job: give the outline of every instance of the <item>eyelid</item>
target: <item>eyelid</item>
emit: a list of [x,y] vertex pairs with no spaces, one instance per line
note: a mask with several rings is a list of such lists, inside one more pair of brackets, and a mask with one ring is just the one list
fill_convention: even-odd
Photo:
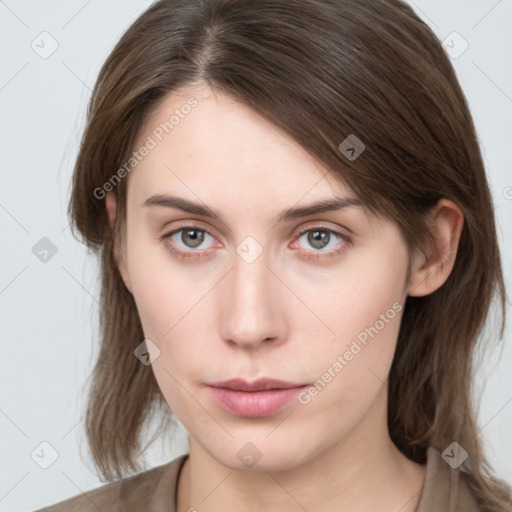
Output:
[[343,226],[330,227],[328,224],[320,222],[310,221],[312,222],[306,225],[307,226],[302,226],[295,231],[294,231],[292,237],[296,238],[307,232],[315,229],[328,231],[339,235],[346,238],[350,237],[339,230],[345,229],[351,233],[354,233],[350,229]]

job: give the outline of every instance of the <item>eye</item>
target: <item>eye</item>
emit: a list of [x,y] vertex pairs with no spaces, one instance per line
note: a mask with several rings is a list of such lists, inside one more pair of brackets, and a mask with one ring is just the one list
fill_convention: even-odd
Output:
[[303,242],[313,248],[313,251],[308,250],[307,258],[316,259],[323,257],[333,257],[342,252],[352,244],[351,240],[346,236],[338,232],[325,227],[313,227],[302,231],[297,237],[297,241],[303,240]]
[[162,236],[161,239],[165,241],[171,241],[167,245],[171,252],[183,258],[192,257],[199,257],[203,251],[209,248],[202,246],[209,238],[214,241],[216,240],[207,231],[196,226],[183,226],[180,228],[172,231]]
[[196,227],[186,227],[188,228],[183,228],[173,234],[177,234],[181,233],[181,236],[178,237],[179,241],[183,242],[187,249],[193,249],[197,248],[204,242],[205,238],[209,236],[205,230],[194,228]]

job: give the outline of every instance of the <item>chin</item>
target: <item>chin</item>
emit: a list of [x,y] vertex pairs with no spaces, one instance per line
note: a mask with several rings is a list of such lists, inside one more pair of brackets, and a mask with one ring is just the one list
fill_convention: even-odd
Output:
[[274,472],[285,471],[294,469],[314,457],[314,454],[307,451],[303,443],[299,440],[295,443],[284,444],[280,441],[273,442],[268,439],[261,441],[255,440],[249,441],[248,436],[244,439],[230,440],[227,446],[219,447],[213,449],[207,449],[211,456],[221,464],[235,471],[267,472]]

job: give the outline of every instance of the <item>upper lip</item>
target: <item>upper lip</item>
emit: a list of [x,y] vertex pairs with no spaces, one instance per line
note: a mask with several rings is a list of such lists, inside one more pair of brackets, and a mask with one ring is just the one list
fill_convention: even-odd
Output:
[[267,378],[261,378],[251,383],[238,378],[212,383],[210,386],[235,390],[244,391],[260,391],[274,389],[286,389],[300,387],[304,386],[306,384],[300,384]]

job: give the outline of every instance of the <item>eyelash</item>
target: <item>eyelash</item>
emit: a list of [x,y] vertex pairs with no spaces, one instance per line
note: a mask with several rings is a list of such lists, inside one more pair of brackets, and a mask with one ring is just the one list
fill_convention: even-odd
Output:
[[[317,230],[320,231],[325,231],[335,235],[345,242],[345,243],[329,251],[312,251],[312,254],[305,256],[309,260],[316,261],[321,258],[333,258],[342,253],[349,247],[353,245],[353,243],[351,239],[345,235],[329,228],[321,226],[315,226],[304,229],[295,236],[296,239],[309,232]],[[169,251],[176,256],[182,259],[186,259],[202,257],[201,251],[183,251],[170,244],[166,244]],[[194,229],[198,231],[202,231],[212,236],[208,231],[193,225],[184,225],[179,228],[172,231],[161,236],[160,239],[164,242],[175,234],[186,229]]]

